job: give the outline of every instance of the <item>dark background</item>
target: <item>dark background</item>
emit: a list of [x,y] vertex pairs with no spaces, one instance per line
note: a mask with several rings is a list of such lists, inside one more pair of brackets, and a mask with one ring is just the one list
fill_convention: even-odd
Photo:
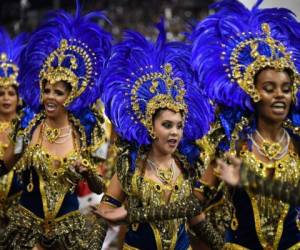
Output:
[[[184,37],[183,32],[188,30],[189,25],[194,23],[204,17],[208,14],[208,7],[214,0],[81,0],[82,10],[83,14],[93,10],[104,10],[111,21],[112,25],[106,23],[102,23],[117,39],[121,39],[122,30],[130,28],[141,32],[149,37],[153,37],[156,32],[152,25],[160,20],[160,17],[164,17],[167,30],[168,39],[173,40],[182,40]],[[76,0],[0,0],[0,25],[5,27],[13,35],[17,34],[22,31],[30,32],[35,28],[46,13],[51,10],[63,8],[63,9],[74,12],[76,4]]]

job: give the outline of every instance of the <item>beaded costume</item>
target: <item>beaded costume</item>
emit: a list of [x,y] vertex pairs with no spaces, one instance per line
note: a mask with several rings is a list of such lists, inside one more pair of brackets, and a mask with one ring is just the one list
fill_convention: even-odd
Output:
[[[280,200],[291,205],[295,205],[299,206],[300,202],[300,195],[294,195],[300,193],[300,186],[299,182],[296,186],[294,184],[287,181],[274,180],[270,178],[261,177],[253,171],[243,163],[243,165],[240,171],[241,180],[240,181],[240,185],[244,187],[249,188],[254,194],[258,193],[262,194],[267,197],[272,197],[275,199]],[[300,228],[300,222],[298,219],[297,223],[297,227]]]
[[[5,30],[1,29],[0,30],[0,87],[7,88],[11,86],[18,87],[19,75],[19,61],[20,55],[25,46],[26,39],[27,35],[23,34],[20,35],[13,40],[9,36]],[[18,203],[19,192],[21,191],[20,184],[17,179],[13,171],[6,174],[6,170],[2,172],[6,175],[1,176],[0,181],[0,235],[4,231],[8,219],[6,214],[8,209],[14,205]],[[8,146],[9,142],[9,133],[11,129],[11,122],[0,122],[0,160],[3,160],[4,154]]]
[[[48,15],[44,22],[31,36],[23,56],[21,74],[20,95],[35,113],[34,117],[27,107],[14,123],[14,130],[11,137],[15,144],[14,154],[21,156],[13,168],[18,174],[23,184],[19,205],[10,211],[10,223],[6,231],[0,238],[0,249],[32,249],[37,243],[47,249],[99,249],[105,236],[102,227],[102,222],[99,218],[91,224],[78,211],[79,206],[75,188],[78,182],[84,178],[94,185],[95,192],[100,193],[102,184],[94,161],[100,153],[98,151],[103,142],[103,132],[102,125],[105,120],[90,109],[90,105],[100,97],[99,78],[106,60],[110,56],[111,36],[90,19],[104,19],[103,13],[95,12],[81,17],[78,1],[77,11],[75,17],[61,10]],[[43,88],[45,83],[55,84],[60,81],[65,81],[71,85],[71,91],[64,105],[68,111],[69,126],[64,129],[65,133],[61,136],[61,130],[49,128],[45,120],[46,116],[42,106]],[[72,137],[73,151],[62,157],[51,154],[43,147],[43,143],[46,139],[49,143],[63,143],[66,136]],[[84,175],[71,169],[77,160],[88,170]],[[36,143],[31,143],[35,130],[37,135]]]
[[[148,41],[141,34],[130,31],[126,33],[124,41],[114,47],[106,72],[103,83],[105,87],[103,98],[105,109],[117,132],[127,143],[121,143],[120,150],[120,155],[117,162],[117,175],[128,202],[128,219],[129,227],[125,237],[124,249],[190,249],[188,236],[186,230],[186,217],[191,217],[200,212],[203,205],[191,194],[201,166],[197,161],[199,152],[197,147],[189,143],[206,131],[212,116],[211,108],[193,82],[193,73],[190,67],[190,47],[180,42],[166,42],[166,35],[161,21],[158,25],[160,32],[155,43]],[[168,182],[164,185],[144,177],[148,152],[153,139],[153,124],[152,117],[158,109],[167,109],[177,112],[182,112],[184,119],[183,140],[180,145],[178,151],[174,156],[176,163],[181,168],[182,173],[174,183]],[[104,195],[103,202],[115,207],[122,204],[112,196]],[[166,200],[165,193],[170,193],[170,198]],[[168,179],[165,172],[163,178]]]
[[[243,160],[246,167],[262,178],[267,178],[268,171],[273,171],[273,180],[286,182],[294,186],[300,181],[299,154],[296,150],[299,139],[299,123],[297,98],[299,85],[299,34],[300,26],[291,12],[286,9],[259,9],[260,0],[250,11],[237,1],[222,1],[215,4],[216,13],[208,17],[198,24],[192,35],[193,43],[193,67],[197,70],[204,88],[211,99],[218,106],[217,119],[211,130],[202,142],[205,150],[202,155],[208,164],[217,155],[221,156],[226,150],[237,155]],[[251,192],[251,188],[245,184],[245,188],[237,188],[228,191],[228,199],[233,203],[230,225],[226,233],[226,243],[224,249],[299,249],[300,245],[299,216],[298,208],[264,195]],[[256,117],[254,104],[261,99],[254,83],[254,78],[259,71],[270,67],[278,71],[289,70],[292,81],[293,102],[287,120],[283,125],[285,129],[282,137],[286,144],[283,148],[278,147],[278,143],[270,143],[263,140],[262,146],[257,145],[253,137],[253,133],[258,133],[256,129]],[[258,148],[259,152],[270,159],[270,163],[261,162],[253,153],[253,147]]]

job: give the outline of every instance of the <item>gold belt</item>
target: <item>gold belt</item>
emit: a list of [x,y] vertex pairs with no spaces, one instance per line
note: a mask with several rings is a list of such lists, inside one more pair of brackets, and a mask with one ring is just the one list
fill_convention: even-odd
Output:
[[34,224],[38,225],[42,230],[43,234],[47,237],[52,238],[54,235],[55,230],[58,222],[59,222],[69,217],[74,216],[81,216],[79,211],[77,210],[71,212],[59,217],[53,218],[49,217],[49,216],[45,218],[44,219],[39,217],[29,210],[24,207],[20,205],[18,207],[21,214],[22,215],[28,218],[33,219],[37,222],[35,223],[34,221]]

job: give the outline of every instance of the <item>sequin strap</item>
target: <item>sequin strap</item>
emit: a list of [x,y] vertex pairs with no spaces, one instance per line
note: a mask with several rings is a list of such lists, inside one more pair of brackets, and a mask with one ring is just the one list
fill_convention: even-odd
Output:
[[221,249],[224,245],[224,240],[221,236],[214,228],[212,224],[207,220],[203,220],[189,228],[193,231],[192,232],[200,239],[205,241],[204,242],[208,245],[210,249],[214,250]]
[[133,208],[129,209],[128,212],[127,221],[129,224],[136,223],[150,222],[160,220],[168,220],[178,218],[191,218],[202,212],[207,206],[207,204],[201,203],[194,195],[190,195],[190,196],[186,198],[176,202],[167,204],[168,205],[156,206],[157,207],[152,206]]

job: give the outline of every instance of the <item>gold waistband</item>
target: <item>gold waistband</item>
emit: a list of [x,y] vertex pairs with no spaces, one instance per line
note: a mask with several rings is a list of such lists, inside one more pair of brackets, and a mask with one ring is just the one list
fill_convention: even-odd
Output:
[[[16,222],[18,223],[22,223],[22,227],[30,228],[34,227],[44,235],[50,237],[59,233],[60,229],[59,229],[64,223],[65,225],[64,221],[68,220],[70,222],[66,223],[72,225],[71,221],[82,221],[83,218],[78,210],[73,211],[62,216],[54,218],[41,218],[36,215],[32,212],[21,205],[20,205],[18,206],[17,206],[15,211],[10,211],[10,218],[13,220],[17,218],[19,215],[22,219],[23,217],[23,222]],[[83,224],[81,223],[74,223],[77,224]]]

